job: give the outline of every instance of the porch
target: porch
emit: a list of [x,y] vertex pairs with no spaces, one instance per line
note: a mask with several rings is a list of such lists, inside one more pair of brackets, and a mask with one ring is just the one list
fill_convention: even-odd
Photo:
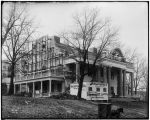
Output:
[[65,81],[63,80],[59,80],[51,79],[53,80],[48,80],[34,81],[30,81],[22,83],[15,83],[14,86],[14,94],[23,93],[23,92],[28,93],[32,95],[32,97],[48,97],[55,94],[61,93],[65,91]]

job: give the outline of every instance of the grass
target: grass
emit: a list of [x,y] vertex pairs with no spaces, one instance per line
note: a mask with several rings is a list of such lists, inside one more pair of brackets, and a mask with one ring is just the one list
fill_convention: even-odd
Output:
[[123,99],[125,98],[122,98],[118,99],[117,100],[115,99],[113,100],[112,98],[111,102],[116,105],[120,105],[124,107],[138,109],[144,109],[148,107],[147,103],[142,101],[133,101],[130,99],[127,98]]
[[[98,109],[97,105],[92,103],[92,102],[84,100],[63,100],[48,98],[33,98],[25,97],[7,96],[2,96],[2,118],[86,118],[98,118]],[[126,111],[122,114],[125,116],[129,115],[127,116],[134,118],[135,118],[138,116],[140,118],[144,117],[133,111],[132,113],[128,111]],[[125,118],[127,118],[126,116]]]
[[97,111],[98,109],[96,105],[92,104],[87,101],[71,100],[61,100],[46,98],[31,98],[19,97],[7,96],[3,96],[2,99],[2,118],[97,118]]

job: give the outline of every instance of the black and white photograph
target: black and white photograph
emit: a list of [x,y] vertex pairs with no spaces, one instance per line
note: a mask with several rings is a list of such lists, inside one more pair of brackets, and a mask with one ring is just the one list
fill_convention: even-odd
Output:
[[1,1],[1,119],[58,119],[103,119],[149,119],[149,55],[148,57],[149,49],[149,1],[123,1],[64,1],[7,1]]

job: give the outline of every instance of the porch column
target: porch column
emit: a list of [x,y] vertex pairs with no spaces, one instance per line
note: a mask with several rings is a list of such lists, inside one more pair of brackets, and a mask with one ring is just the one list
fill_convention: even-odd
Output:
[[120,68],[119,73],[118,86],[118,95],[121,96],[122,96],[122,92],[123,94],[122,89],[122,80],[123,82],[122,77],[122,68],[121,70]]
[[130,73],[131,77],[131,96],[133,96],[133,81],[134,77],[133,73]]
[[33,97],[35,97],[35,82],[33,82]]
[[80,66],[78,62],[76,62],[76,82],[78,82],[78,80],[80,73]]
[[27,83],[26,84],[26,92],[28,92]]
[[20,94],[21,92],[21,83],[20,85]]
[[125,84],[126,86],[126,70],[123,70],[123,96],[126,96],[126,89],[124,88],[126,88]]
[[100,82],[100,67],[98,65],[98,82]]
[[104,69],[104,83],[108,82],[107,81],[107,69],[105,65],[103,71]]
[[62,92],[65,92],[65,82],[63,80],[62,85]]
[[14,83],[14,94],[16,94],[16,85]]
[[43,88],[43,82],[41,80],[41,95],[40,95],[42,98]]
[[51,93],[51,80],[49,80],[49,97]]
[[111,67],[108,67],[108,75],[107,73],[108,77],[107,79],[108,87],[108,95],[111,95],[110,83],[111,77]]

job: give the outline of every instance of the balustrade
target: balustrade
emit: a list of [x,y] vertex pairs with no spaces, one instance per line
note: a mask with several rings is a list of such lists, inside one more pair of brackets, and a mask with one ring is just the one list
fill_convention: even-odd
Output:
[[27,80],[39,78],[50,76],[52,75],[53,76],[60,76],[64,74],[63,71],[63,70],[58,69],[60,70],[56,69],[46,69],[48,70],[37,71],[39,72],[28,73],[22,76],[21,75],[21,80]]

